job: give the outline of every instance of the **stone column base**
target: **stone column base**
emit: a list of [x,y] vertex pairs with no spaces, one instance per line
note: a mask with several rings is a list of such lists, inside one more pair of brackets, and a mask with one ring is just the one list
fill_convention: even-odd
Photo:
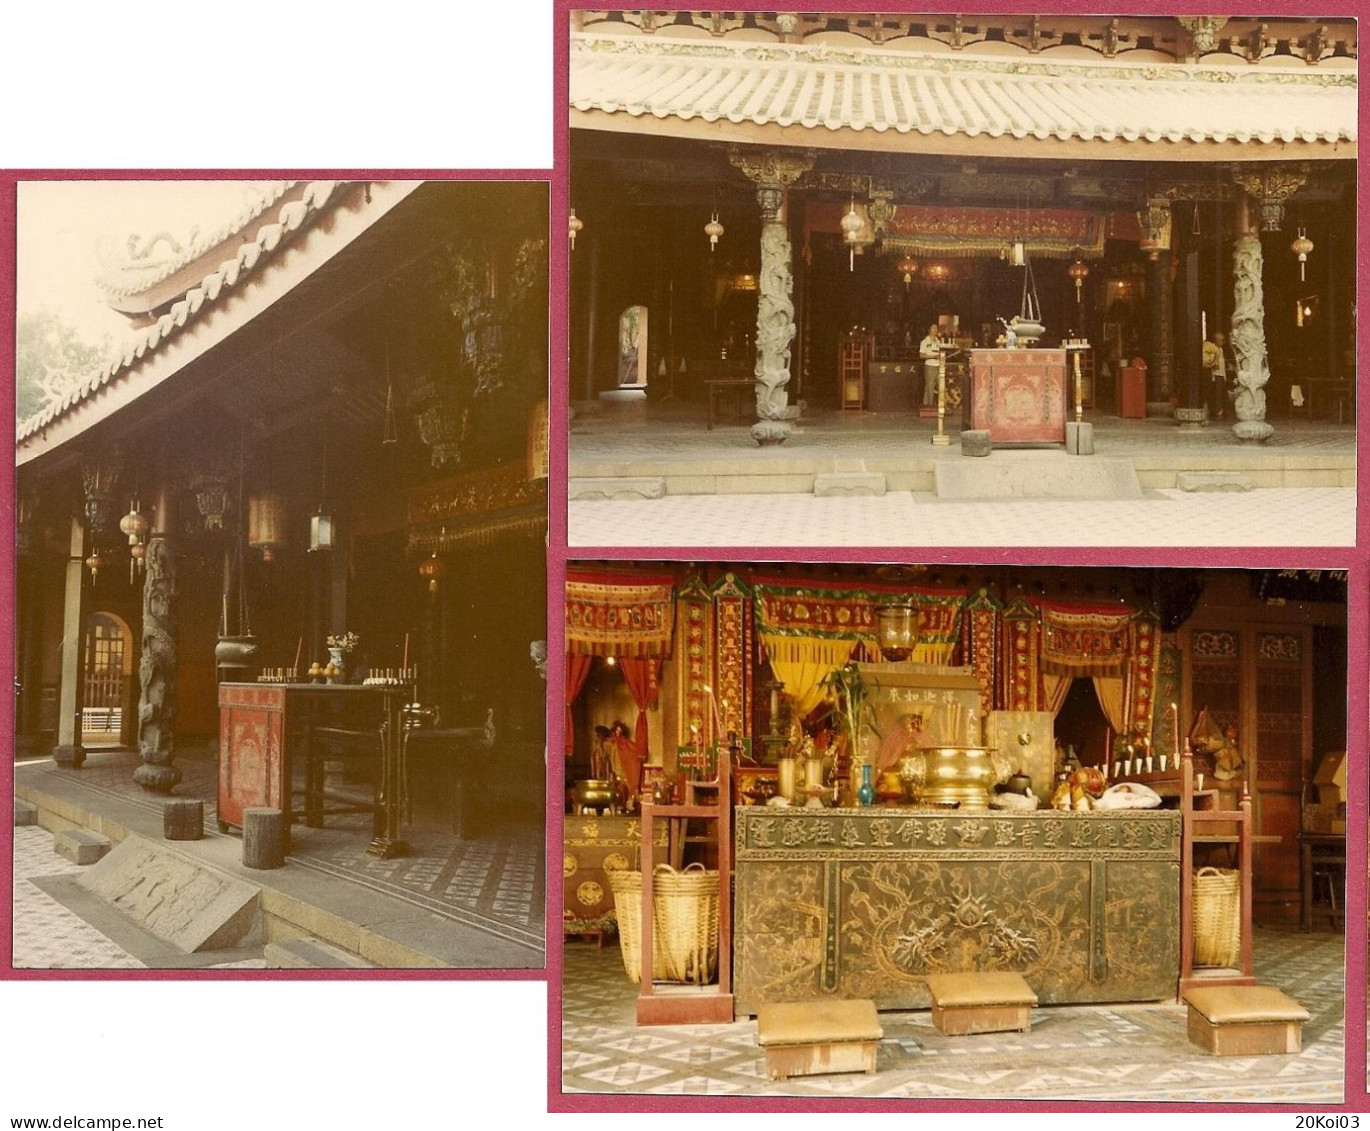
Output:
[[1274,427],[1265,421],[1240,421],[1233,426],[1233,433],[1241,440],[1245,442],[1264,442],[1274,433]]
[[764,446],[781,444],[789,437],[791,430],[791,423],[786,420],[760,420],[751,426],[751,435],[758,444]]
[[52,753],[54,761],[59,765],[77,769],[81,768],[86,758],[86,754],[83,748],[78,743],[70,745],[58,745],[54,747]]
[[1168,418],[1173,415],[1174,407],[1167,399],[1166,401],[1150,401],[1146,402],[1146,416],[1149,418]]
[[1207,419],[1207,408],[1184,408],[1176,407],[1174,415],[1180,430],[1185,431],[1198,431],[1206,425]]
[[174,766],[145,763],[134,770],[133,779],[144,789],[155,792],[169,792],[181,779],[182,775],[180,770]]

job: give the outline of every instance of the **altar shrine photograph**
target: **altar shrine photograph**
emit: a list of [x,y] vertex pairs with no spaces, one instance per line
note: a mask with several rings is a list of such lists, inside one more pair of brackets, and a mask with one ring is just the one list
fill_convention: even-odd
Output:
[[[1123,502],[1164,492],[1330,489],[1347,516],[1354,514],[1357,31],[1354,19],[1185,16],[584,11],[570,14],[569,244],[571,545],[633,545],[629,537],[597,538],[595,503],[658,502],[665,523],[684,512],[677,496],[910,494],[934,502],[1077,499]],[[748,545],[746,521],[734,516],[732,537],[704,544]]]
[[[16,837],[25,880],[16,879],[16,969],[539,969],[545,965],[548,184],[530,181],[254,181],[232,219],[120,232],[104,241],[99,293],[133,330],[120,353],[17,422]],[[193,204],[196,185],[33,181],[19,184],[19,231],[36,249],[19,273],[44,271],[40,215],[81,232],[86,212],[120,223],[119,203],[140,192]]]
[[1337,570],[795,563],[569,561],[565,586],[563,953],[560,1046],[563,1094],[886,1097],[1243,1103],[1338,1103],[1343,1097],[1347,778],[1347,573]]

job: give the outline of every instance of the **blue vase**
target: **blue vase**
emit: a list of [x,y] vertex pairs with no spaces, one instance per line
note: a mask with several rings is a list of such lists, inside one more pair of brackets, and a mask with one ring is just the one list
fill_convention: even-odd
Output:
[[873,766],[865,762],[861,767],[861,782],[857,791],[857,799],[861,807],[870,807],[875,797],[875,791],[873,783]]

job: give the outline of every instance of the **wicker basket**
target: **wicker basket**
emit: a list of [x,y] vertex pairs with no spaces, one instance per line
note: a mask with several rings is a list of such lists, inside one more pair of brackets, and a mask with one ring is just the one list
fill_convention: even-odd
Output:
[[1234,967],[1239,960],[1241,940],[1240,905],[1240,874],[1239,870],[1204,867],[1195,870],[1193,886],[1193,961],[1196,966]]
[[654,873],[655,933],[654,950],[660,950],[664,959],[668,980],[702,985],[711,982],[716,972],[718,955],[719,898],[719,872],[706,870],[702,864],[691,864],[679,873],[666,864],[658,864]]
[[[641,916],[642,876],[640,871],[625,870],[613,870],[607,874],[613,893],[621,953],[626,973],[634,983],[639,983],[641,974]],[[661,945],[653,945],[653,981],[668,981],[664,953]],[[658,911],[653,923],[654,942],[661,934]]]
[[[719,873],[704,870],[702,865],[692,865],[679,872],[664,864],[658,864],[653,875],[653,981],[707,983],[713,978],[717,965],[718,896]],[[614,894],[620,945],[625,971],[634,983],[641,981],[641,915],[642,877],[639,871],[619,870],[608,874]]]

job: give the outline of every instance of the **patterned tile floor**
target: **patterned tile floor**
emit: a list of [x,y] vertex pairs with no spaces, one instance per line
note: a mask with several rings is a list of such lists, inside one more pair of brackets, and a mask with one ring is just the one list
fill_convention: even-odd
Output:
[[880,497],[824,498],[802,495],[682,495],[647,501],[589,501],[568,503],[568,544],[573,547],[896,547],[905,554],[908,547],[1083,547],[1351,546],[1355,539],[1355,491],[1336,488],[1266,488],[1254,491],[1213,494],[1159,490],[1139,500],[951,501],[919,493],[892,492]]
[[[292,834],[292,861],[403,899],[421,908],[516,943],[541,950],[544,946],[545,852],[543,826],[537,818],[506,821],[489,834],[466,842],[451,834],[416,828],[403,830],[412,850],[411,855],[380,861],[364,854],[371,837],[371,817],[365,813],[330,818],[325,829],[307,829],[297,825]],[[160,813],[160,799],[141,790],[130,778],[138,756],[124,750],[91,754],[78,776],[83,789]],[[177,757],[184,777],[173,796],[205,799],[207,837],[218,836],[214,807],[217,768],[213,758]],[[46,762],[26,767],[24,773],[66,775],[73,773]]]
[[13,967],[29,969],[142,969],[144,964],[38,888],[32,879],[77,872],[81,867],[54,853],[52,833],[35,826],[14,828],[13,909]]
[[1210,1058],[1187,1043],[1185,1009],[1172,1003],[1035,1009],[1031,1032],[952,1038],[937,1033],[927,1011],[884,1013],[876,1076],[841,1074],[768,1082],[752,1020],[723,1025],[635,1027],[635,986],[626,979],[618,949],[568,942],[564,952],[562,1040],[563,1091],[682,1096],[770,1096],[887,1098],[934,1101],[951,1098],[1234,1103],[1336,1103],[1343,1096],[1344,986],[1343,939],[1339,934],[1306,934],[1284,929],[1258,929],[1255,937],[1256,973],[1262,984],[1278,985],[1311,1011],[1301,1054],[1285,1056]]

